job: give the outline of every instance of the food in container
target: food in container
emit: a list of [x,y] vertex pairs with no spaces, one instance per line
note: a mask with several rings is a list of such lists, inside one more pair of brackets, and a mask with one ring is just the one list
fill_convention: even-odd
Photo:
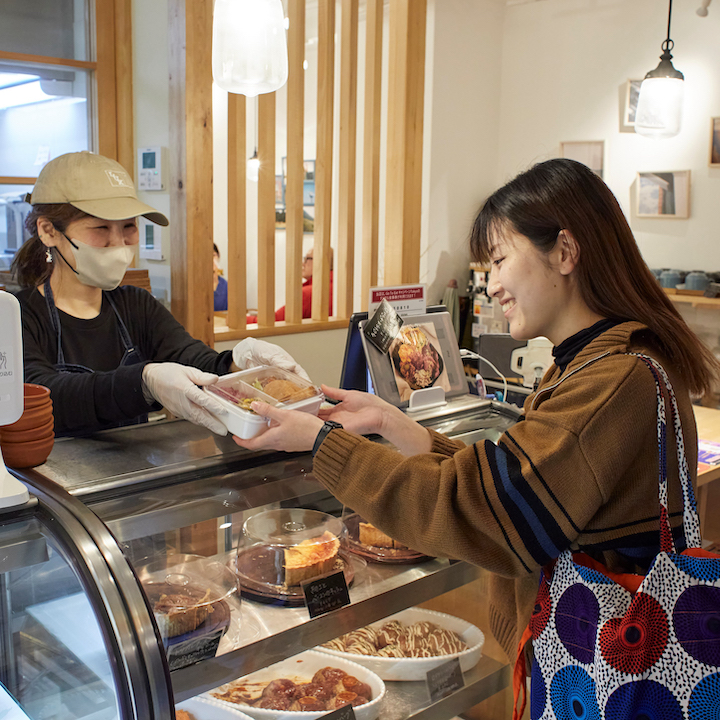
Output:
[[420,608],[409,608],[385,619],[343,635],[317,648],[335,659],[349,659],[367,668],[386,681],[425,680],[428,671],[455,657],[459,659],[462,672],[467,672],[479,662],[485,636],[479,628],[459,618],[447,614]]
[[351,705],[357,720],[373,720],[378,717],[385,690],[382,680],[362,666],[344,659],[328,660],[328,656],[316,651],[308,651],[217,688],[206,695],[227,707],[236,707],[256,720],[311,720],[319,718],[340,707]]
[[237,576],[241,594],[256,600],[293,606],[304,604],[304,595],[301,584],[325,574],[342,570],[348,583],[352,582],[357,564],[353,565],[345,547],[346,529],[341,519],[315,510],[300,508],[281,508],[258,513],[248,518],[244,524],[233,568]]
[[347,545],[350,552],[371,562],[393,564],[404,564],[421,562],[431,559],[427,555],[410,548],[402,542],[391,537],[348,507],[344,507],[342,517],[347,529]]
[[221,638],[227,630],[230,623],[231,609],[228,601],[238,592],[234,575],[224,564],[215,560],[194,555],[170,555],[135,568],[160,632],[171,669],[176,669],[209,657],[214,657]]
[[228,412],[217,417],[227,428],[229,432],[243,439],[254,437],[267,425],[267,419],[257,415],[250,406],[253,401],[259,400],[274,406],[305,411],[317,415],[324,398],[322,391],[310,382],[293,373],[276,367],[261,366],[221,376],[217,382],[203,389],[218,400]]

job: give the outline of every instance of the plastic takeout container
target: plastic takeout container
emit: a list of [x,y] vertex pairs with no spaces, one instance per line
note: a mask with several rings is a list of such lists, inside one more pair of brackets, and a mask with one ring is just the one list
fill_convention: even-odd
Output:
[[230,433],[244,439],[248,439],[258,434],[268,423],[267,419],[256,414],[249,407],[252,400],[260,400],[274,406],[304,411],[317,415],[324,399],[324,395],[321,390],[310,382],[295,374],[277,367],[259,366],[253,368],[222,376],[217,382],[204,389],[229,412],[217,418],[223,422]]

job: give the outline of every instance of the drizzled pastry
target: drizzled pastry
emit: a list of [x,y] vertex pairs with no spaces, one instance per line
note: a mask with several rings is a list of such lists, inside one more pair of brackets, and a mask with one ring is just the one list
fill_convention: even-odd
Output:
[[467,646],[457,633],[427,621],[420,621],[410,625],[406,625],[397,620],[393,620],[376,629],[371,627],[361,628],[324,644],[323,647],[338,651],[371,656],[401,658],[431,657],[462,652]]

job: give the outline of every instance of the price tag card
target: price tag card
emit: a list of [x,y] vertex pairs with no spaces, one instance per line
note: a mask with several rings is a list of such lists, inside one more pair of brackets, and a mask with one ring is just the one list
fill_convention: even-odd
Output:
[[432,669],[427,672],[427,683],[431,700],[434,703],[464,687],[464,680],[460,664],[459,658],[454,658]]
[[368,308],[369,317],[373,314],[383,300],[387,300],[401,317],[424,314],[426,313],[426,301],[425,284],[411,285],[376,287],[370,288],[370,294]]
[[342,570],[332,574],[311,580],[302,584],[307,607],[311,618],[318,616],[350,604],[349,592],[346,579]]
[[403,323],[403,321],[389,302],[385,299],[383,299],[374,314],[365,324],[363,330],[365,335],[380,352],[384,354],[388,352],[390,346],[397,335]]
[[321,716],[320,720],[355,720],[356,716],[351,705],[347,705]]

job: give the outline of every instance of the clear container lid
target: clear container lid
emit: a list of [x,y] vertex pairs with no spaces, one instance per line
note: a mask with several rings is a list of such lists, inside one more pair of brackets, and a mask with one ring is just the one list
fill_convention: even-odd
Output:
[[300,508],[281,508],[255,514],[246,520],[243,527],[243,540],[245,545],[259,543],[270,546],[287,548],[299,545],[320,544],[328,541],[327,533],[341,541],[347,534],[343,523],[339,518],[315,510]]
[[237,591],[236,579],[232,571],[223,563],[213,559],[189,554],[167,555],[135,568],[139,579],[154,608],[163,596],[172,596],[175,608],[182,609],[212,605],[225,599]]
[[304,604],[302,585],[308,581],[333,572],[343,571],[349,586],[353,581],[356,569],[345,550],[346,528],[340,519],[315,510],[299,508],[281,508],[256,514],[245,521],[233,567],[243,595],[262,602],[292,606]]
[[256,417],[256,413],[249,407],[253,401],[260,400],[274,406],[279,405],[278,401],[248,383],[241,377],[241,373],[235,373],[221,378],[215,383],[206,387],[207,392],[217,396],[232,404],[234,409],[242,411]]
[[239,394],[246,398],[249,393],[255,393],[256,397],[273,405],[281,404],[290,407],[294,407],[298,404],[310,401],[322,400],[324,396],[320,388],[300,376],[277,367],[265,366],[260,366],[223,376],[214,384],[207,388],[224,397],[223,393],[234,395]]

